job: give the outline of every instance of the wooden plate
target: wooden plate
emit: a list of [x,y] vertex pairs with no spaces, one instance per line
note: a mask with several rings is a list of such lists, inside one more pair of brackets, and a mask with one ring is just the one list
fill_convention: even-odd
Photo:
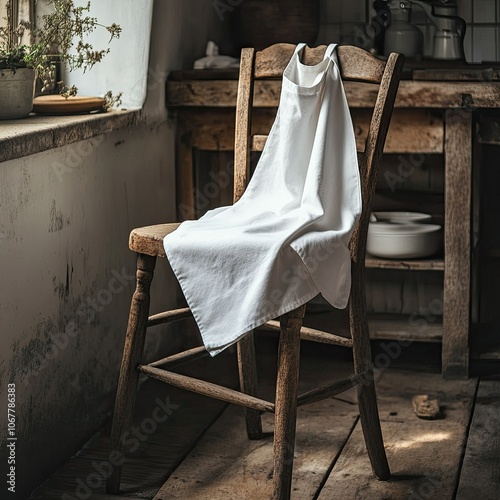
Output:
[[47,95],[34,98],[33,103],[33,112],[40,114],[53,115],[60,115],[80,113],[87,113],[95,111],[101,111],[105,100],[99,97],[77,96],[65,98],[60,95]]

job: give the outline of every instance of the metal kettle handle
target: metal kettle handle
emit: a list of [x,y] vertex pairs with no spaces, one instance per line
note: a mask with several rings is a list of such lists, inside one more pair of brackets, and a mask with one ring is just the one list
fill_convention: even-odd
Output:
[[465,38],[466,30],[467,25],[465,20],[463,18],[456,16],[457,25],[457,29],[459,33],[461,38],[461,42],[463,43]]

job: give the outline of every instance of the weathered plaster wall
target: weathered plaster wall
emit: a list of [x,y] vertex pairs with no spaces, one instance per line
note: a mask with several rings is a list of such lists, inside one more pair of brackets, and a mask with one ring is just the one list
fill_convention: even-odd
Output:
[[[162,149],[165,125],[151,129],[136,127],[18,160],[2,163],[0,170],[0,217],[3,236],[0,245],[3,263],[0,308],[2,322],[1,399],[6,402],[6,383],[16,383],[17,481],[20,489],[28,482],[38,480],[59,461],[70,456],[97,427],[110,408],[127,318],[127,310],[134,285],[134,256],[127,249],[127,234],[133,226],[172,218],[173,211],[172,173],[168,171]],[[164,300],[171,303],[172,297],[163,283]],[[2,444],[2,466],[6,463],[4,442]],[[4,430],[6,413],[2,412],[0,425]]]
[[[100,426],[112,408],[133,283],[135,260],[127,245],[129,230],[136,226],[175,220],[174,126],[165,109],[164,82],[169,70],[190,67],[192,60],[202,56],[207,39],[216,37],[225,29],[217,17],[210,0],[156,0],[153,15],[153,29],[148,78],[148,93],[142,121],[135,126],[38,154],[0,164],[0,254],[2,261],[0,290],[0,429],[7,429],[7,384],[16,383],[16,494],[8,498],[22,498],[76,451]],[[174,303],[176,291],[165,262],[158,262],[152,312]],[[5,489],[7,459],[6,434],[0,434],[0,465]],[[157,350],[160,342],[160,331],[149,338],[148,353]]]

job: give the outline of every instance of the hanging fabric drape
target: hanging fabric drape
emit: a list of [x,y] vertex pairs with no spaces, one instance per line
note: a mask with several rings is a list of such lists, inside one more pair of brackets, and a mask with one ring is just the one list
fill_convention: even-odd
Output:
[[200,330],[205,347],[213,356],[238,340],[247,332],[303,304],[319,293],[336,308],[345,308],[350,290],[350,257],[348,245],[351,234],[361,212],[361,192],[354,131],[336,59],[335,44],[328,47],[323,61],[315,66],[301,64],[300,57],[305,45],[299,43],[283,75],[281,98],[276,118],[253,176],[242,198],[232,206],[212,210],[197,221],[187,221],[163,240],[166,254]]

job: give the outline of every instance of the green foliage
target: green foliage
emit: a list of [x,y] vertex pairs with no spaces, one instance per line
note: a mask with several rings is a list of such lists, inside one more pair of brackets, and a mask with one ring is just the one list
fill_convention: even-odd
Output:
[[[87,40],[87,36],[98,28],[105,29],[110,33],[110,40],[120,37],[121,27],[114,23],[108,26],[100,24],[96,18],[90,15],[91,1],[84,6],[77,7],[73,0],[43,0],[51,8],[51,12],[37,19],[36,27],[31,27],[27,22],[22,22],[17,26],[13,26],[11,3],[13,0],[7,2],[6,26],[0,29],[0,69],[15,69],[23,67],[28,67],[36,70],[45,87],[54,83],[54,61],[59,61],[65,64],[69,70],[81,69],[85,72],[101,61],[110,50],[109,48],[96,50]],[[28,34],[31,40],[29,45],[19,44],[20,39]]]
[[7,52],[4,48],[0,48],[0,70],[24,68],[28,66],[26,61],[27,53],[27,46],[18,46]]

